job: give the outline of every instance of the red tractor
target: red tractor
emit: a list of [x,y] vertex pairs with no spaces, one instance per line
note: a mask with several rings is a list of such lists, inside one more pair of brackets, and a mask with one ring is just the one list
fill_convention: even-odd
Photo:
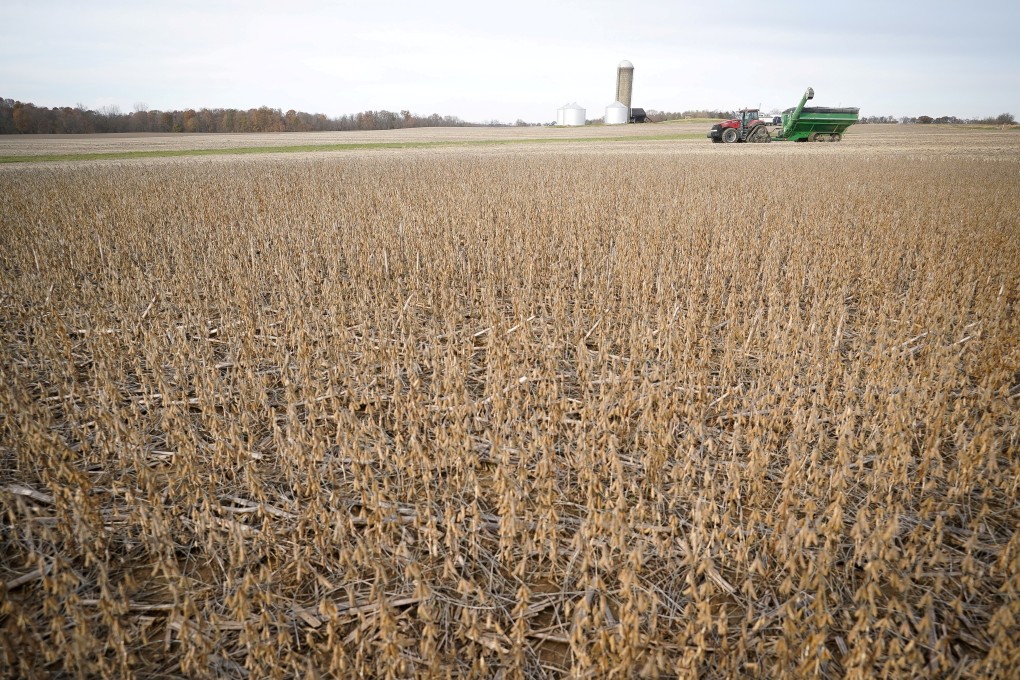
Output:
[[743,109],[738,112],[738,117],[713,125],[707,136],[715,143],[723,142],[728,143],[745,142],[760,143],[772,141],[767,126],[775,121],[766,121],[759,118],[759,109]]

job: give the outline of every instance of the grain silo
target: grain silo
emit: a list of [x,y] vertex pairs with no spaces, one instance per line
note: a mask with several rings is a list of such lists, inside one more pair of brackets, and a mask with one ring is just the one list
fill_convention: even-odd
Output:
[[585,125],[585,120],[586,110],[574,102],[563,107],[563,125],[568,126],[581,126]]
[[629,109],[622,102],[616,101],[606,107],[604,121],[606,125],[616,125],[629,123]]
[[568,102],[557,109],[556,126],[562,126],[567,125],[566,119],[568,114],[567,112],[573,107],[577,107],[577,104]]
[[616,101],[622,103],[628,110],[628,116],[631,105],[634,65],[628,60],[624,60],[619,63],[617,74]]

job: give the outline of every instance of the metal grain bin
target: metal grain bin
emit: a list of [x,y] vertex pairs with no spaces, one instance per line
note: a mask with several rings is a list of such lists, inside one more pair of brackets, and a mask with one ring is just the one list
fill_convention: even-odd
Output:
[[584,126],[585,122],[586,110],[574,102],[563,108],[564,119],[562,124],[566,126]]
[[630,111],[628,107],[621,102],[617,101],[607,106],[605,110],[605,117],[604,121],[606,125],[618,125],[628,123],[630,115]]

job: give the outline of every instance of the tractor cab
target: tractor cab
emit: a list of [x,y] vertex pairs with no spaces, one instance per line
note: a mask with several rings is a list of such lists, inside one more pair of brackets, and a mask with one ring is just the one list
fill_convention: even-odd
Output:
[[754,122],[759,121],[760,109],[743,109],[738,112],[739,116],[736,120],[741,128],[750,128]]

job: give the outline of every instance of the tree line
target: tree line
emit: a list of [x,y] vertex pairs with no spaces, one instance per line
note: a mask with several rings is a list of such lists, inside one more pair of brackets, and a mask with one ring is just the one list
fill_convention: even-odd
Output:
[[[859,123],[916,124],[968,124],[1011,125],[1017,123],[1014,115],[1010,113],[1003,113],[996,116],[981,118],[961,118],[954,116],[933,117],[925,115],[913,117],[909,116],[867,116],[859,118]],[[734,112],[711,110],[690,110],[682,112],[664,112],[653,110],[648,110],[648,118],[649,122],[660,122],[666,120],[697,118],[726,119],[734,117]],[[777,115],[781,113],[779,109],[773,109],[767,115]]]
[[949,116],[933,117],[925,115],[914,117],[904,116],[898,118],[894,116],[875,116],[861,117],[859,123],[914,124],[975,124],[998,125],[1011,125],[1016,123],[1014,115],[1009,113],[1004,113],[993,117],[963,119],[955,116]]
[[650,122],[661,122],[667,120],[672,120],[698,118],[723,119],[728,119],[732,117],[732,113],[716,110],[688,110],[681,112],[670,112],[651,109],[647,111],[647,120]]
[[237,109],[208,108],[167,111],[151,110],[139,103],[132,112],[124,113],[117,107],[103,107],[98,110],[88,109],[83,106],[49,108],[0,97],[0,134],[72,134],[95,133],[189,132],[285,132],[383,130],[419,127],[451,127],[504,125],[496,121],[481,123],[469,123],[455,116],[421,115],[405,110],[394,112],[384,110],[363,112],[331,118],[325,115],[263,107],[245,110]]
[[[291,132],[377,130],[423,127],[503,126],[508,124],[494,120],[481,123],[466,122],[455,116],[435,114],[421,115],[405,110],[395,112],[384,110],[368,111],[331,118],[319,113],[314,114],[263,106],[246,110],[227,108],[208,108],[167,111],[150,110],[143,104],[137,104],[132,112],[124,113],[116,106],[88,109],[80,104],[74,107],[42,107],[6,98],[0,98],[0,134],[58,134],[170,132]],[[947,116],[935,118],[926,115],[914,117],[874,116],[861,117],[860,123],[941,124],[981,124],[1010,125],[1016,122],[1013,114],[1005,113],[993,117],[970,119]],[[733,116],[731,112],[715,110],[692,110],[672,112],[649,109],[646,114],[649,122],[694,118],[727,119]],[[519,119],[512,125],[521,126],[530,124]]]
[[[646,112],[646,121],[654,123],[670,120],[677,120],[697,118],[728,119],[733,117],[733,113],[711,110],[689,110],[681,112],[676,112],[662,111],[654,109],[648,109]],[[585,122],[590,123],[600,124],[604,123],[604,116],[590,119]]]

